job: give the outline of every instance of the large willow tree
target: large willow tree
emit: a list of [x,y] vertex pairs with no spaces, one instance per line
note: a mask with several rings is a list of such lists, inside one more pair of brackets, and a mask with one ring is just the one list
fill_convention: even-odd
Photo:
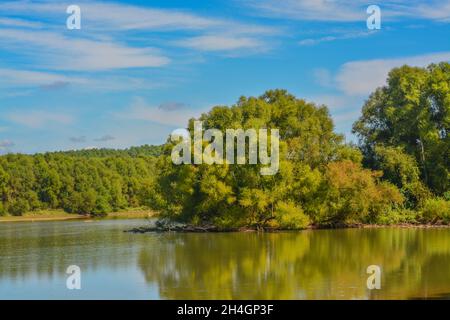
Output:
[[[311,223],[332,223],[346,221],[364,221],[372,219],[382,210],[402,202],[402,197],[396,188],[388,183],[378,181],[381,174],[361,168],[360,161],[362,157],[359,151],[343,143],[343,137],[334,133],[332,120],[326,107],[313,104],[297,98],[282,90],[268,91],[260,97],[241,97],[237,103],[231,107],[223,106],[216,107],[198,119],[203,122],[203,130],[216,128],[224,132],[228,129],[278,129],[280,134],[280,165],[277,175],[260,175],[261,165],[214,164],[189,164],[173,165],[170,155],[175,143],[168,140],[164,154],[159,161],[161,173],[155,186],[157,190],[154,201],[155,208],[160,210],[161,214],[172,219],[198,224],[211,223],[224,227],[238,227],[245,226],[264,227],[301,228]],[[189,134],[193,137],[194,118],[188,125]]]

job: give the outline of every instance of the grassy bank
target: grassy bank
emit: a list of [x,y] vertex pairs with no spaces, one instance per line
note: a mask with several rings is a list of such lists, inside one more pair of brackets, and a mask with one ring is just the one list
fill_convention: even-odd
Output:
[[63,211],[64,210],[43,210],[24,213],[23,215],[19,216],[5,215],[7,216],[0,216],[0,222],[26,222],[49,221],[78,220],[76,219],[140,219],[147,218],[155,216],[155,212],[149,210],[138,208],[140,209],[131,209],[118,212],[113,212],[104,217],[94,217],[90,215],[71,214]]

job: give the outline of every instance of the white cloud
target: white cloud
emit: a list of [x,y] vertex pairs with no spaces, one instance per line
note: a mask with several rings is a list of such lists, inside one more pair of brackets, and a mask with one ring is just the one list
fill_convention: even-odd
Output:
[[0,26],[16,27],[35,28],[39,28],[43,26],[41,23],[37,22],[33,22],[21,19],[11,18],[0,18]]
[[127,5],[108,3],[91,2],[89,3],[85,2],[81,4],[83,15],[83,19],[99,28],[110,28],[127,30],[134,29],[180,30],[193,29],[201,29],[216,26],[219,22],[215,20],[199,16],[178,10],[170,10],[147,8]]
[[387,75],[392,68],[399,67],[406,64],[411,66],[424,67],[431,63],[436,63],[444,61],[450,61],[450,52],[443,52],[416,56],[391,59],[382,59],[359,61],[354,61],[346,63],[341,67],[336,77],[336,82],[339,89],[349,95],[366,95],[370,93],[376,88],[382,86],[386,83]]
[[[288,18],[293,19],[323,21],[346,22],[362,21],[367,19],[366,8],[371,4],[377,3],[369,3],[365,0],[341,0],[337,1],[323,0],[251,0],[249,3],[251,7],[264,15],[269,16]],[[382,10],[382,17],[389,19],[414,18],[437,20],[448,20],[450,17],[450,0],[431,0],[427,1],[419,0],[386,0],[379,4]]]
[[6,85],[37,86],[46,86],[51,85],[57,83],[70,83],[85,84],[89,81],[86,79],[75,77],[70,77],[62,75],[43,72],[11,69],[0,69],[0,84]]
[[[153,8],[145,6],[136,6],[109,2],[105,2],[80,0],[75,2],[80,6],[82,15],[82,28],[100,30],[120,30],[124,31],[131,30],[172,31],[184,31],[189,30],[194,31],[218,29],[225,30],[238,34],[271,34],[278,32],[276,28],[252,24],[242,23],[233,20],[207,16],[207,17],[192,13],[188,11],[174,8],[168,9]],[[26,16],[30,14],[49,17],[58,17],[65,13],[67,6],[74,3],[71,1],[59,1],[56,3],[49,0],[44,0],[39,2],[27,1],[23,1],[5,2],[0,4],[0,13],[22,15]]]
[[[79,89],[86,91],[118,91],[144,89],[149,90],[159,88],[166,85],[164,81],[154,82],[148,81],[144,78],[140,78],[127,76],[105,75],[98,75],[95,77],[89,77],[69,76],[56,73],[11,69],[4,69],[0,68],[0,88],[4,88],[8,89],[1,93],[0,96],[7,96],[11,97],[29,95],[33,93],[35,89],[54,90],[66,88],[68,86],[75,86]],[[28,88],[28,90],[23,89]]]
[[[250,5],[261,12],[265,15],[295,19],[308,20],[344,21],[354,21],[361,20],[365,13],[354,10],[355,3],[361,2],[357,0],[350,1],[346,0],[340,2],[346,2],[347,5],[341,5],[341,3],[333,2],[325,0],[287,0],[283,1],[269,0],[255,0],[250,2]],[[349,5],[349,1],[353,3],[353,5]]]
[[52,124],[67,125],[73,122],[73,117],[67,114],[59,114],[54,112],[38,111],[30,111],[26,112],[17,112],[11,113],[6,115],[6,119],[8,120],[27,127],[35,129],[42,128],[48,125]]
[[44,67],[61,70],[91,71],[143,67],[156,67],[163,66],[169,63],[169,59],[159,54],[155,49],[149,48],[136,48],[108,41],[84,39],[74,37],[70,38],[53,32],[36,31],[32,32],[14,29],[3,29],[0,35],[0,42],[5,49],[20,50],[20,54],[26,54],[32,59],[37,59],[40,67]]
[[339,40],[343,40],[361,38],[376,34],[377,32],[378,31],[374,31],[370,32],[352,32],[345,34],[337,35],[333,35],[317,38],[313,38],[305,39],[300,41],[299,44],[303,46],[312,46],[325,42],[330,42]]
[[218,35],[208,35],[202,36],[194,37],[178,41],[177,43],[179,46],[205,51],[225,51],[245,49],[250,49],[263,48],[265,45],[260,41],[254,38],[244,37],[238,37]]
[[[91,28],[126,30],[138,29],[157,30],[172,30],[201,29],[214,26],[222,22],[213,19],[205,18],[200,16],[179,10],[172,10],[158,9],[128,5],[113,3],[93,1],[84,1],[80,0],[75,3],[80,6],[82,15],[82,27]],[[48,0],[39,2],[23,1],[5,2],[0,5],[0,12],[11,14],[38,14],[42,16],[55,16],[66,15],[66,9],[68,5],[73,4],[73,1],[62,1],[54,2]]]
[[[59,70],[62,65],[67,67],[62,69],[73,70],[77,68],[83,70],[99,70],[117,68],[146,67],[163,66],[169,62],[168,58],[161,55],[153,49],[137,48],[125,45],[128,41],[123,35],[132,30],[167,32],[172,31],[189,31],[194,34],[191,38],[179,40],[180,45],[188,49],[211,51],[227,51],[235,49],[254,47],[261,47],[262,38],[281,33],[278,28],[248,23],[216,17],[203,16],[178,9],[158,9],[147,7],[95,1],[78,1],[82,16],[82,30],[70,34],[84,38],[67,38],[54,32],[62,27],[51,23],[53,34],[41,34],[28,32],[27,35],[21,34],[14,34],[11,29],[3,36],[26,41],[38,46],[48,47],[47,52],[40,50],[38,54],[45,53],[49,55],[53,50],[62,51],[68,58],[60,62],[61,52],[57,52],[47,60],[53,61],[56,56]],[[59,21],[69,2],[63,2],[57,3],[45,0],[38,3],[26,1],[7,2],[0,4],[0,12],[6,15],[15,14],[23,18],[50,17]],[[145,37],[133,35],[143,43],[150,42]],[[152,39],[158,41],[158,35]],[[151,47],[156,45],[153,40]]]

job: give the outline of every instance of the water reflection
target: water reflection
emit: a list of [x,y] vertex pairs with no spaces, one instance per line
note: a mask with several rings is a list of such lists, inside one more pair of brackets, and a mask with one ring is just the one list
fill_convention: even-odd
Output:
[[[137,245],[140,239],[136,239],[130,234],[122,232],[125,227],[123,221],[100,221],[82,222],[50,222],[28,223],[0,223],[0,279],[7,277],[11,279],[24,279],[31,274],[44,277],[64,275],[67,267],[72,264],[79,265],[85,271],[107,267],[112,269],[120,268],[134,262],[138,249]],[[126,226],[135,224],[140,226],[143,221],[127,221]]]
[[[332,230],[309,231],[297,233],[251,234],[192,234],[167,236],[158,249],[145,248],[140,252],[138,262],[148,282],[158,282],[161,297],[172,299],[374,299],[403,299],[411,297],[437,297],[450,292],[450,229],[390,229]],[[381,265],[383,272],[381,290],[368,290],[365,284],[368,276],[365,272],[367,267],[372,264]]]
[[[83,290],[79,291],[77,298],[182,299],[375,299],[448,298],[450,291],[450,229],[398,229],[394,228],[308,231],[293,233],[154,234],[125,234],[123,230],[145,223],[137,220],[126,221],[22,223],[0,224],[0,298],[73,298],[65,288],[65,271],[68,265],[77,264],[83,269]],[[382,266],[382,290],[367,290],[366,285],[366,267],[373,264]]]

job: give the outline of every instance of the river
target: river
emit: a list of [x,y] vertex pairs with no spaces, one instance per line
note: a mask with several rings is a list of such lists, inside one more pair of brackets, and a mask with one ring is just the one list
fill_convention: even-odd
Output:
[[[299,232],[261,233],[231,233],[185,234],[163,233],[131,234],[122,231],[149,223],[144,220],[101,220],[97,221],[72,221],[0,223],[0,299],[383,299],[450,298],[450,228],[383,228],[327,230],[310,230]],[[71,265],[79,266],[81,271],[81,290],[68,290],[66,269]],[[369,276],[366,272],[369,265],[381,266],[381,289],[368,290],[366,283]]]

